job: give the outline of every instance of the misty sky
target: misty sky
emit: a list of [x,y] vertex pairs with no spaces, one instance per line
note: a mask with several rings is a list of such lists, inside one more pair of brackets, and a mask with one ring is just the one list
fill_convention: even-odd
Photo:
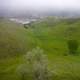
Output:
[[74,11],[78,13],[80,12],[80,0],[0,0],[0,15],[7,14],[7,13],[10,14],[10,12],[13,13],[18,13],[16,12],[20,13],[27,10],[30,10],[33,11],[31,10],[36,11],[49,11],[47,10],[56,11]]
[[77,9],[79,10],[80,8],[80,0],[0,0],[0,9],[22,9],[26,8],[24,9],[28,8],[41,9],[48,8],[61,9],[74,9],[72,10]]

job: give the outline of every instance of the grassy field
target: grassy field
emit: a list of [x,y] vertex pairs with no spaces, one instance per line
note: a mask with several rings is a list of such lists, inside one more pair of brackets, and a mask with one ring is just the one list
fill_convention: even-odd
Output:
[[[20,80],[20,78],[17,74],[16,70],[17,68],[20,64],[24,63],[22,56],[28,52],[29,51],[38,46],[39,47],[44,50],[45,53],[48,57],[50,64],[50,65],[54,72],[55,76],[54,75],[54,80],[80,80],[80,19],[62,19],[50,17],[43,20],[38,21],[32,24],[29,28],[25,29],[23,25],[21,24],[15,23],[5,19],[0,19],[0,80]],[[79,42],[79,46],[77,55],[70,55],[68,53],[67,40],[69,40],[70,39],[74,39],[78,41]],[[67,56],[64,55],[68,54]],[[27,80],[29,80],[28,78]]]

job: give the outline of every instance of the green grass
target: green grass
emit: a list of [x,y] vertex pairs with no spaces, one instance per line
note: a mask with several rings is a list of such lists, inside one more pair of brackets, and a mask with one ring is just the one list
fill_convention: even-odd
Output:
[[[38,46],[43,49],[45,53],[48,57],[49,59],[50,65],[54,72],[54,80],[80,80],[80,53],[79,55],[80,51],[80,19],[66,19],[62,20],[58,19],[55,20],[55,19],[51,17],[46,19],[39,21],[41,22],[36,22],[32,24],[32,27],[25,29],[23,25],[17,23],[11,22],[5,19],[0,19],[0,80],[20,80],[20,77],[17,75],[16,70],[19,65],[23,63],[23,61],[22,56],[35,47]],[[63,55],[68,54],[67,41],[69,39],[74,39],[78,40],[79,44],[78,55],[75,56],[71,55],[65,56]]]

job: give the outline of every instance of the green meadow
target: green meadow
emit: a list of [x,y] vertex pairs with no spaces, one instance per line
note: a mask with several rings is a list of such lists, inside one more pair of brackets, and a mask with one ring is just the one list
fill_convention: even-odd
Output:
[[[17,69],[19,66],[20,65],[24,63],[23,57],[27,52],[32,50],[33,48],[40,47],[45,52],[43,53],[47,55],[50,65],[48,66],[53,70],[54,74],[53,75],[53,79],[51,80],[80,80],[80,18],[67,18],[69,19],[62,18],[64,19],[52,17],[47,17],[49,18],[42,19],[38,21],[32,23],[31,26],[25,26],[29,28],[24,28],[24,25],[18,23],[12,22],[6,19],[0,19],[0,80],[21,80],[19,75],[17,73]],[[70,55],[69,52],[67,42],[70,39],[76,40],[78,41],[79,47],[77,51],[76,55]],[[26,80],[31,80],[27,78],[26,78]]]

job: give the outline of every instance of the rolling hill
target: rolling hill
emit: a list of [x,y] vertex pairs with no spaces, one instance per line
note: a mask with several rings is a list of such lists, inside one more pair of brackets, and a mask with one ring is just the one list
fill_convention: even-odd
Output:
[[42,20],[32,23],[30,27],[29,25],[28,28],[24,28],[24,25],[18,23],[12,22],[6,19],[0,19],[0,78],[1,78],[0,80],[19,80],[19,79],[18,75],[17,77],[15,71],[17,66],[18,66],[23,63],[22,56],[37,46],[43,49],[46,55],[48,55],[49,60],[53,69],[57,76],[57,77],[54,78],[54,80],[80,80],[80,61],[80,46],[79,47],[78,52],[78,56],[73,56],[71,55],[65,56],[65,54],[68,54],[67,41],[67,40],[72,39],[74,39],[78,41],[80,45],[80,19],[78,18],[66,18],[62,19],[57,17],[58,18],[53,17],[49,17]]

